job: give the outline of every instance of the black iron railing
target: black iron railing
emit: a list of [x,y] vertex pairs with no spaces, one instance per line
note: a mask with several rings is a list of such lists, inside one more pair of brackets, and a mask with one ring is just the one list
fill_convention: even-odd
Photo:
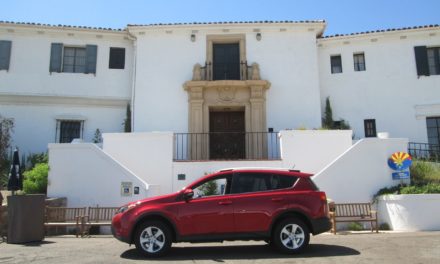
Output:
[[213,160],[280,160],[280,144],[279,137],[277,132],[211,132],[207,133],[174,133],[174,161]]
[[440,145],[436,144],[421,143],[409,142],[408,145],[408,152],[413,158],[427,160],[431,161],[440,162]]
[[[206,81],[221,80],[247,80],[251,79],[251,72],[252,66],[248,66],[247,61],[241,61],[238,65],[234,64],[224,65],[221,66],[226,70],[224,70],[225,74],[214,74],[214,64],[211,62],[205,62],[204,66],[200,68],[201,70],[201,76],[202,80]],[[231,71],[231,73],[227,73],[229,72],[227,69],[230,68],[236,69],[234,68],[239,67],[239,75],[238,77],[236,73],[235,75],[235,71]],[[219,67],[218,64],[217,67]]]

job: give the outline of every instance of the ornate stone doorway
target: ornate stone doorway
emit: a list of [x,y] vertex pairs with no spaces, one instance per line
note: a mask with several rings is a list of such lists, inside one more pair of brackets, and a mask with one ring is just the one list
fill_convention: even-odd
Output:
[[[244,114],[244,130],[246,133],[266,131],[266,91],[270,86],[270,82],[263,80],[223,80],[221,81],[188,81],[184,84],[184,88],[188,93],[189,117],[188,123],[189,133],[198,134],[196,133],[205,134],[210,133],[210,112],[215,111],[242,111]],[[211,159],[211,157],[209,137],[194,137],[195,139],[188,143],[188,154],[190,157],[196,153],[199,158],[202,152],[202,158]],[[253,147],[253,143],[254,139],[245,139],[245,154],[246,158],[264,158],[266,150],[262,148]]]

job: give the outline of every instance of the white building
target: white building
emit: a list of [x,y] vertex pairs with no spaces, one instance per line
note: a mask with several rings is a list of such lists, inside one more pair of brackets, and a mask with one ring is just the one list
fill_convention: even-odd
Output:
[[[224,154],[238,158],[265,158],[264,151],[258,149],[273,138],[258,133],[286,129],[305,128],[312,129],[321,127],[326,97],[330,98],[334,120],[346,120],[353,130],[355,139],[372,136],[381,131],[389,132],[392,137],[407,137],[411,141],[438,144],[440,136],[440,29],[439,25],[324,37],[325,21],[302,21],[298,22],[268,22],[202,23],[154,25],[128,25],[126,29],[120,30],[0,22],[0,114],[15,121],[14,144],[26,153],[46,151],[48,143],[68,142],[78,137],[87,142],[91,142],[97,128],[102,132],[122,132],[128,102],[132,104],[132,131],[137,132],[166,131],[197,134],[182,134],[175,147],[185,153],[183,159],[221,158]],[[209,132],[233,132],[229,138],[206,136]]]

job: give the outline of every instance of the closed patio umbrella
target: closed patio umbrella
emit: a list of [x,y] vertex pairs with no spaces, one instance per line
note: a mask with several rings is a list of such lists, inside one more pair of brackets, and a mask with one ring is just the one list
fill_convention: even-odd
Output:
[[13,195],[15,191],[20,190],[23,188],[23,180],[20,172],[20,168],[19,153],[17,147],[14,151],[13,155],[13,159],[10,172],[9,174],[8,183],[8,190],[12,191]]

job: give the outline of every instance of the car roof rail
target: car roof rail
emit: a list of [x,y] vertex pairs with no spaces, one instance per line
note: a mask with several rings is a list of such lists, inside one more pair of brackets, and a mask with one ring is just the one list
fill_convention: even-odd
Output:
[[233,168],[227,168],[219,170],[219,172],[224,172],[238,170],[276,170],[294,172],[302,172],[299,170],[286,168],[272,167],[237,167]]

